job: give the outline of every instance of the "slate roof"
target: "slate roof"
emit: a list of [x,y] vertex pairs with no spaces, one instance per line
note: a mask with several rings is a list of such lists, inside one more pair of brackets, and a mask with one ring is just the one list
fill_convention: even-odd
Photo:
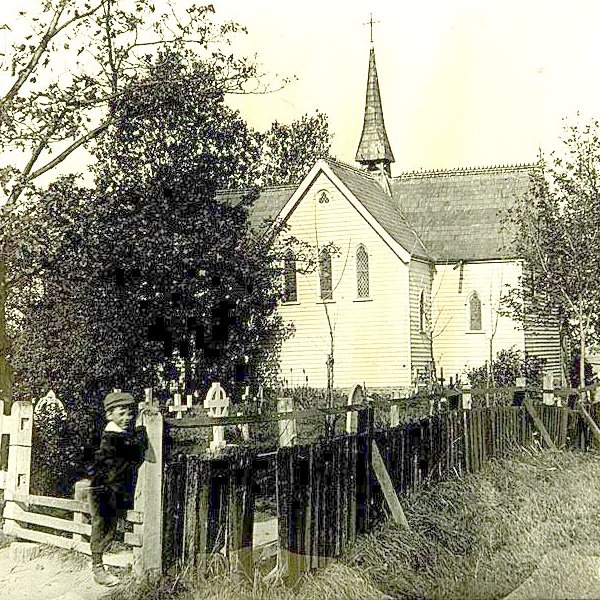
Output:
[[[385,192],[377,175],[332,159],[325,160],[333,172],[391,237],[414,257],[441,263],[512,258],[506,233],[500,228],[500,213],[528,190],[534,165],[523,165],[406,173],[390,179],[391,196]],[[252,228],[259,231],[270,221],[276,218],[299,185],[288,185],[263,189],[251,208],[249,216]],[[235,204],[244,196],[246,190],[226,190],[218,193],[218,199]]]
[[[279,214],[298,186],[296,185],[286,185],[267,188],[261,191],[260,195],[250,208],[249,213],[249,219],[251,228],[256,231],[260,231],[267,224]],[[217,193],[217,199],[235,205],[250,191],[248,190],[232,189],[234,190],[222,190]]]
[[430,255],[420,238],[399,209],[396,203],[383,189],[377,175],[373,175],[335,160],[327,159],[326,162],[334,173],[346,186],[365,208],[393,239],[412,255],[420,258],[431,259]]
[[512,258],[510,248],[505,247],[509,241],[500,226],[500,212],[509,207],[512,202],[528,190],[534,165],[512,166],[408,173],[393,178],[391,182],[392,195],[399,208],[416,230],[427,248],[437,262],[455,263],[461,261]]

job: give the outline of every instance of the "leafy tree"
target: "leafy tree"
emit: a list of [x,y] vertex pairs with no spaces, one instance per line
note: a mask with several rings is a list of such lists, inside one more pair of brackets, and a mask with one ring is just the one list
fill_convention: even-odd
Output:
[[262,166],[260,170],[260,183],[265,186],[289,184],[298,182],[307,174],[317,160],[329,156],[332,136],[329,131],[327,116],[317,111],[313,116],[306,115],[288,125],[274,122],[269,130],[261,136],[263,148]]
[[530,190],[508,211],[505,222],[512,239],[511,245],[516,255],[523,259],[524,271],[519,286],[511,290],[506,299],[507,308],[528,326],[548,322],[548,318],[555,318],[557,323],[564,323],[578,343],[580,360],[579,371],[579,386],[585,386],[585,366],[584,359],[586,347],[598,339],[598,317],[600,313],[600,243],[600,147],[598,135],[599,125],[597,121],[585,126],[576,125],[567,127],[562,152],[552,153],[548,160],[542,158],[538,169],[533,173]]
[[[157,53],[169,49],[179,50],[191,47],[211,60],[220,92],[241,93],[260,88],[257,66],[251,61],[236,58],[224,49],[229,39],[243,29],[232,23],[217,25],[210,20],[215,9],[210,5],[202,7],[178,2],[178,8],[167,4],[164,14],[158,13],[152,0],[121,1],[117,0],[39,0],[39,5],[21,13],[26,30],[22,38],[15,38],[9,25],[5,23],[2,28],[11,46],[1,66],[9,83],[0,94],[0,155],[5,159],[0,168],[0,185],[4,198],[0,211],[3,228],[0,232],[0,397],[10,398],[12,387],[12,370],[9,363],[11,349],[6,330],[6,303],[12,288],[22,275],[12,271],[12,262],[20,260],[9,253],[14,249],[14,219],[21,219],[38,199],[37,182],[41,176],[50,173],[76,152],[101,138],[112,124],[122,98],[150,82],[139,79],[139,73]],[[28,240],[31,246],[41,241],[34,238]],[[17,224],[16,231],[27,232]]]
[[57,390],[76,392],[121,387],[139,389],[156,383],[160,373],[169,380],[184,371],[187,389],[196,389],[211,379],[234,383],[236,376],[234,366],[245,354],[268,375],[273,372],[282,325],[274,310],[280,293],[274,246],[264,246],[248,232],[247,210],[253,196],[242,197],[236,204],[215,198],[218,187],[247,185],[260,152],[254,135],[236,113],[228,109],[216,85],[212,66],[183,53],[164,53],[148,66],[142,91],[123,95],[101,146],[97,147],[96,189],[79,189],[66,179],[48,191],[53,213],[68,195],[62,214],[67,221],[61,231],[70,241],[39,278],[28,281],[19,297],[24,297],[17,360],[23,390],[34,390],[46,380]]

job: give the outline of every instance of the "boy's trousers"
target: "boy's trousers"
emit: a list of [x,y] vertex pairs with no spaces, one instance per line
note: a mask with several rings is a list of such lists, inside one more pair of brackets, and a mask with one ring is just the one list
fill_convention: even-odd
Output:
[[118,521],[123,512],[117,509],[113,502],[103,494],[98,496],[92,489],[90,496],[91,522],[91,527],[90,548],[92,555],[103,554],[114,539],[116,533]]

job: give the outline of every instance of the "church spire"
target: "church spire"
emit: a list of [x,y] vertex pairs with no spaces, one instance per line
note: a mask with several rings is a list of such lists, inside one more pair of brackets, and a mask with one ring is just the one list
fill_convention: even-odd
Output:
[[372,43],[372,17],[371,20],[371,42],[364,119],[362,132],[356,155],[356,161],[367,167],[367,170],[385,172],[389,177],[391,174],[390,163],[395,162],[385,127],[376,66],[374,47]]

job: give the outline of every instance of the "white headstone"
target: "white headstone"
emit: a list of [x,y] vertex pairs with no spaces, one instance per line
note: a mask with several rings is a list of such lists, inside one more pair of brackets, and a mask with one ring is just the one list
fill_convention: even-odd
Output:
[[[214,382],[208,392],[204,403],[204,407],[207,411],[209,417],[219,418],[228,416],[229,412],[230,401],[225,391],[218,382]],[[213,439],[210,444],[210,450],[215,452],[222,448],[226,445],[224,433],[224,426],[213,426]]]

